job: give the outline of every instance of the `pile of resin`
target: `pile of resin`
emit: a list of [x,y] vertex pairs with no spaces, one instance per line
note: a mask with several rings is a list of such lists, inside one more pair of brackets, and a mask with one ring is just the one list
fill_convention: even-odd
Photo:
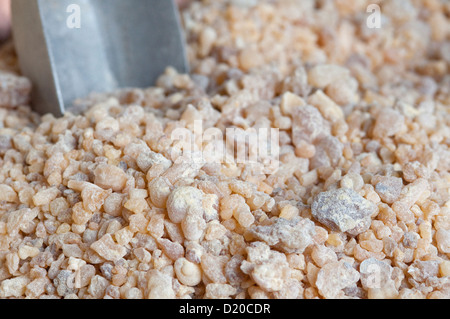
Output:
[[[181,12],[187,38],[191,75],[179,74],[169,67],[153,88],[126,89],[108,94],[95,94],[77,101],[73,109],[61,118],[33,113],[28,105],[31,83],[19,75],[11,42],[0,49],[0,298],[365,298],[450,298],[450,4],[444,0],[388,0],[381,2],[381,29],[368,29],[366,7],[378,1],[208,0],[194,2]],[[265,170],[264,165],[230,160],[201,162],[180,154],[172,132],[184,127],[206,156],[209,142],[202,139],[194,121],[201,121],[203,129],[216,128],[225,134],[227,127],[243,133],[250,128],[279,129],[279,168],[275,171]]]

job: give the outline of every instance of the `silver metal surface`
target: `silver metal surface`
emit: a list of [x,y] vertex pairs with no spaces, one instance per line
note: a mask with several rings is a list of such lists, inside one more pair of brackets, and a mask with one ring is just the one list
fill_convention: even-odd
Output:
[[[74,99],[87,96],[90,92],[106,92],[121,88],[151,86],[167,66],[172,66],[181,72],[188,72],[184,37],[179,17],[178,8],[173,0],[12,0],[13,36],[22,73],[33,82],[32,103],[33,109],[42,114],[52,113],[56,116],[62,115],[67,107],[71,105]],[[70,11],[74,4],[80,11]],[[75,28],[73,21],[81,22]],[[77,16],[80,20],[72,20]]]

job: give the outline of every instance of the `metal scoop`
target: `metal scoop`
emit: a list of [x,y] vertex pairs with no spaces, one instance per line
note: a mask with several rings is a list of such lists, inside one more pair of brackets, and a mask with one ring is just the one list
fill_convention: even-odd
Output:
[[12,11],[13,36],[21,70],[33,83],[32,102],[33,109],[41,114],[52,113],[56,116],[61,116],[76,98],[84,97],[93,92],[109,92],[119,88],[146,87],[153,85],[158,76],[170,65],[180,72],[189,72],[182,29],[177,6],[173,0],[12,0]]

